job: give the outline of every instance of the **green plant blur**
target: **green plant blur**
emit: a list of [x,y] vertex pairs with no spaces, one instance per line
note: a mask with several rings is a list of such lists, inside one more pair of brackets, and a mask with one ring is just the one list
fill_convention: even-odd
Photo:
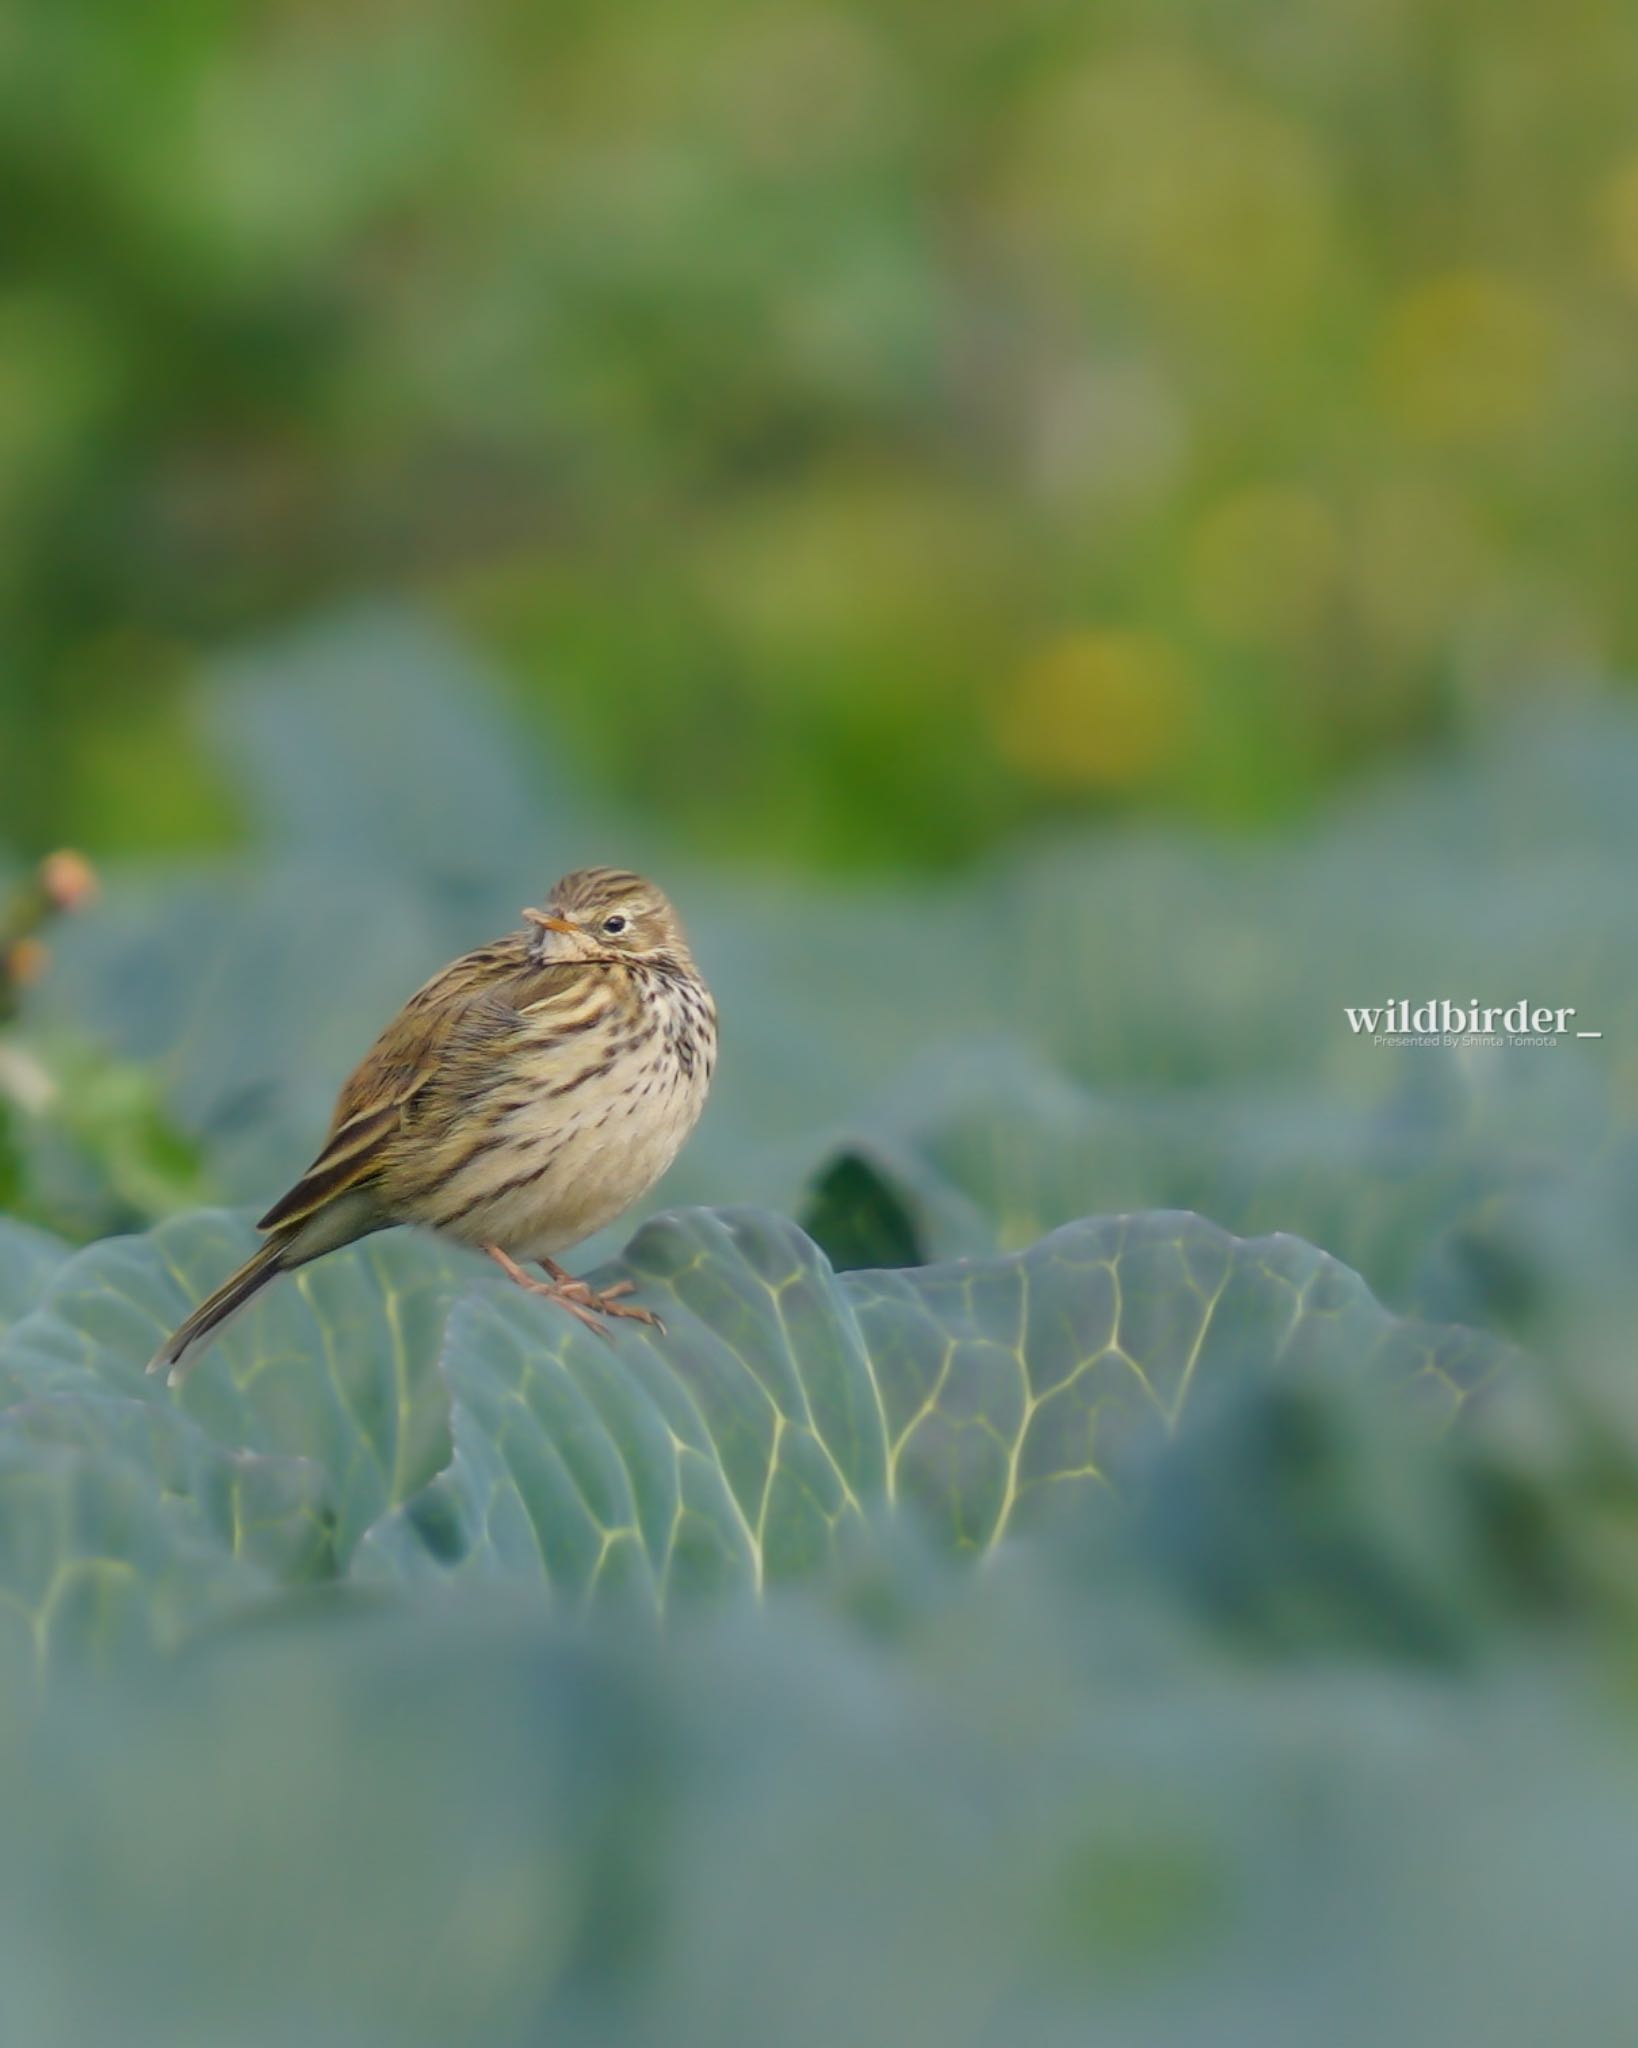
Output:
[[[1601,2048],[1632,2033],[1638,1597],[1638,710],[1638,608],[1626,545],[1638,499],[1638,18],[1610,3],[1005,6],[261,6],[170,0],[126,15],[73,1],[0,31],[0,159],[15,190],[0,267],[0,2037],[40,2048],[524,2048],[1381,2048]],[[143,1371],[160,1338],[251,1243],[250,1216],[307,1161],[345,1072],[406,993],[577,864],[606,858],[652,870],[677,899],[724,1016],[722,1067],[701,1129],[644,1208],[575,1257],[631,1281],[667,1324],[599,1340],[464,1253],[399,1231],[273,1287],[174,1392]],[[1391,1044],[1347,1013],[1403,1000],[1571,1009],[1557,1043]]]
[[829,865],[949,862],[1042,812],[1156,807],[1242,821],[1288,812],[1381,752],[1475,731],[1521,691],[1594,689],[1638,664],[1638,591],[1630,570],[1638,409],[1638,21],[1615,0],[1279,7],[1255,0],[1167,5],[692,4],[232,7],[167,0],[147,9],[30,6],[8,32],[0,95],[0,161],[15,197],[0,263],[0,815],[26,850],[65,840],[102,852],[232,839],[241,823],[188,710],[201,653],[343,593],[407,587],[493,655],[540,751],[633,801],[702,853]]
[[[1501,722],[1467,761],[1399,775],[1304,829],[1257,841],[1154,828],[1052,834],[948,878],[870,886],[711,871],[617,804],[532,761],[461,649],[414,619],[373,607],[249,653],[207,686],[211,740],[256,824],[244,854],[110,864],[93,899],[72,860],[15,885],[0,1074],[0,1633],[0,1961],[17,2032],[32,2042],[511,2043],[1039,2048],[1406,2042],[1615,2040],[1638,1993],[1624,1919],[1634,1860],[1630,1673],[1638,1639],[1638,1413],[1632,1401],[1638,1102],[1638,722],[1621,707]],[[244,1210],[299,1168],[356,1049],[430,965],[511,920],[544,875],[604,849],[657,866],[682,902],[727,1025],[712,1106],[642,1222],[582,1251],[662,1311],[668,1328],[599,1340],[458,1251],[393,1232],[272,1288],[174,1394],[142,1369],[162,1335],[252,1241]],[[1440,991],[1456,1002],[1544,999],[1602,1035],[1548,1045],[1390,1046],[1348,1028],[1346,1008]]]

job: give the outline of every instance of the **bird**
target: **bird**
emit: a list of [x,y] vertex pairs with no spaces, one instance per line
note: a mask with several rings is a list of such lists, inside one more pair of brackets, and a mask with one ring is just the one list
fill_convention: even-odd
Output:
[[554,1258],[626,1212],[667,1169],[701,1114],[717,1060],[717,1010],[670,901],[656,885],[629,870],[592,866],[558,880],[542,909],[525,909],[523,927],[461,956],[412,994],[342,1087],[327,1136],[312,1164],[258,1222],[267,1241],[183,1321],[148,1365],[176,1386],[231,1321],[274,1279],[378,1230],[416,1224],[486,1253],[518,1286],[547,1298],[605,1337],[608,1318],[628,1317],[664,1329],[654,1312],[623,1300],[629,1280],[598,1291],[569,1274]]

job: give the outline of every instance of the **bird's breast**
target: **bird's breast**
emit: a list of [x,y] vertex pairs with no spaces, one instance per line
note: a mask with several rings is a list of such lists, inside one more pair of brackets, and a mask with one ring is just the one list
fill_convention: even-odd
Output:
[[436,1192],[437,1226],[471,1243],[496,1243],[523,1259],[557,1253],[606,1226],[642,1197],[671,1163],[702,1111],[716,1058],[715,1013],[702,985],[686,982],[636,990],[636,1002],[611,1000],[593,1028],[583,1025],[570,1036],[546,1022],[535,1041],[525,1041],[507,1062],[483,1115],[490,1127],[487,1139]]

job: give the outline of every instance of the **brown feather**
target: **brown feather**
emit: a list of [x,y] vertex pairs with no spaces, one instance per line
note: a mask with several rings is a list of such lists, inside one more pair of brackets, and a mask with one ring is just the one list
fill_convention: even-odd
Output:
[[[715,1061],[715,1010],[668,901],[651,885],[625,871],[592,869],[564,877],[532,929],[493,940],[451,963],[410,997],[342,1087],[325,1142],[305,1173],[260,1219],[271,1243],[245,1271],[257,1284],[388,1224],[410,1222],[537,1261],[587,1235],[634,1202],[665,1167],[698,1115]],[[238,1275],[177,1334],[188,1357],[223,1321]],[[154,1363],[185,1363],[174,1343]]]
[[[365,1187],[382,1173],[392,1142],[426,1118],[417,1114],[415,1099],[436,1085],[441,1095],[460,1094],[462,1073],[488,1081],[496,1060],[519,1041],[526,1013],[536,1030],[549,1028],[593,992],[592,971],[579,963],[544,964],[530,958],[528,936],[514,934],[483,945],[452,963],[411,996],[342,1087],[326,1144],[293,1187],[261,1217],[258,1228],[272,1230],[300,1223],[330,1200]],[[598,1021],[594,1013],[573,1023],[574,1032]]]

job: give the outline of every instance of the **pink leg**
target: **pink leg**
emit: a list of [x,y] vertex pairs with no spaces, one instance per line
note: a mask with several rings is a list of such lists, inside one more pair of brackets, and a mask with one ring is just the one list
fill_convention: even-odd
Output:
[[533,1278],[499,1246],[487,1245],[482,1248],[510,1279],[524,1290],[555,1302],[588,1328],[605,1338],[609,1336],[604,1317],[622,1317],[641,1321],[663,1331],[665,1327],[657,1315],[646,1309],[621,1304],[616,1297],[631,1290],[628,1281],[600,1294],[550,1260],[539,1261],[551,1277],[544,1281]]

